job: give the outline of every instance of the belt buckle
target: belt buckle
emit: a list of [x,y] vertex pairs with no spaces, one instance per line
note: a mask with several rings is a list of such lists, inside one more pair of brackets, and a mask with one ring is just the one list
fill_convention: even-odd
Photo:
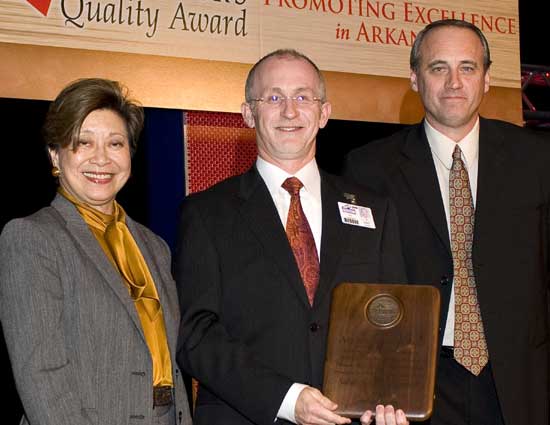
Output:
[[172,387],[170,386],[160,386],[156,387],[153,387],[153,407],[162,406],[167,406],[173,404]]

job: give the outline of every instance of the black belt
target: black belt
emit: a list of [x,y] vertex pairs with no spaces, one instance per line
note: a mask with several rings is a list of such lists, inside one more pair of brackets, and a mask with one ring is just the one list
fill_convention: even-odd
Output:
[[444,358],[454,358],[454,348],[450,346],[442,346],[440,350],[440,356]]
[[170,386],[160,386],[156,387],[153,387],[153,403],[154,407],[159,406],[168,406],[173,404],[173,400],[172,387]]

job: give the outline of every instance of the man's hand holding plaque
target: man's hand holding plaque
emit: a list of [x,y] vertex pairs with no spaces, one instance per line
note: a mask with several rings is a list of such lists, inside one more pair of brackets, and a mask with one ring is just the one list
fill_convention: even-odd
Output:
[[[343,425],[351,423],[351,419],[335,413],[338,405],[326,397],[317,389],[310,387],[305,387],[301,392],[297,401],[295,411],[295,418],[297,423],[302,425],[333,424]],[[400,409],[395,410],[392,406],[377,405],[375,411],[368,410],[364,412],[360,419],[362,425],[368,425],[372,424],[381,425],[409,425],[404,412]]]

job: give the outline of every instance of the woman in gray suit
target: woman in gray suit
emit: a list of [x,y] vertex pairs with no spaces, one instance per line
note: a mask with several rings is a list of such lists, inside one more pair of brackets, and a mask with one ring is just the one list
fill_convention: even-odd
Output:
[[125,90],[116,82],[100,79],[85,79],[74,82],[64,89],[50,106],[44,127],[45,140],[53,167],[52,173],[59,179],[58,193],[50,206],[28,217],[8,222],[0,237],[0,316],[16,382],[25,413],[22,423],[62,425],[93,424],[191,424],[183,380],[175,361],[176,340],[180,315],[175,287],[170,272],[170,255],[167,245],[156,235],[127,216],[114,198],[130,177],[131,159],[143,122],[143,110],[127,97]]

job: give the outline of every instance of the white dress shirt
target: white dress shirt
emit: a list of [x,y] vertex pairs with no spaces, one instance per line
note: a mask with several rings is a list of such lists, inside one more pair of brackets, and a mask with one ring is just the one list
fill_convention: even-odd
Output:
[[[424,127],[431,151],[436,171],[445,212],[450,241],[450,219],[449,182],[450,172],[452,165],[452,155],[457,143],[432,127],[425,119]],[[478,168],[479,146],[479,118],[471,131],[461,140],[458,143],[462,152],[462,159],[468,173],[473,203],[475,208],[476,203]],[[454,346],[455,299],[454,292],[454,282],[453,284],[443,340],[443,346]]]
[[[286,179],[293,176],[298,178],[304,186],[300,189],[300,198],[303,209],[310,226],[315,242],[319,259],[320,257],[321,242],[322,220],[321,184],[319,171],[315,159],[313,159],[296,173],[292,175],[259,157],[258,156],[256,163],[257,170],[264,181],[270,193],[284,228],[286,224],[290,202],[290,194],[281,186]],[[289,389],[283,400],[276,417],[296,423],[295,414],[295,406],[300,393],[306,385],[298,383],[294,383]]]

